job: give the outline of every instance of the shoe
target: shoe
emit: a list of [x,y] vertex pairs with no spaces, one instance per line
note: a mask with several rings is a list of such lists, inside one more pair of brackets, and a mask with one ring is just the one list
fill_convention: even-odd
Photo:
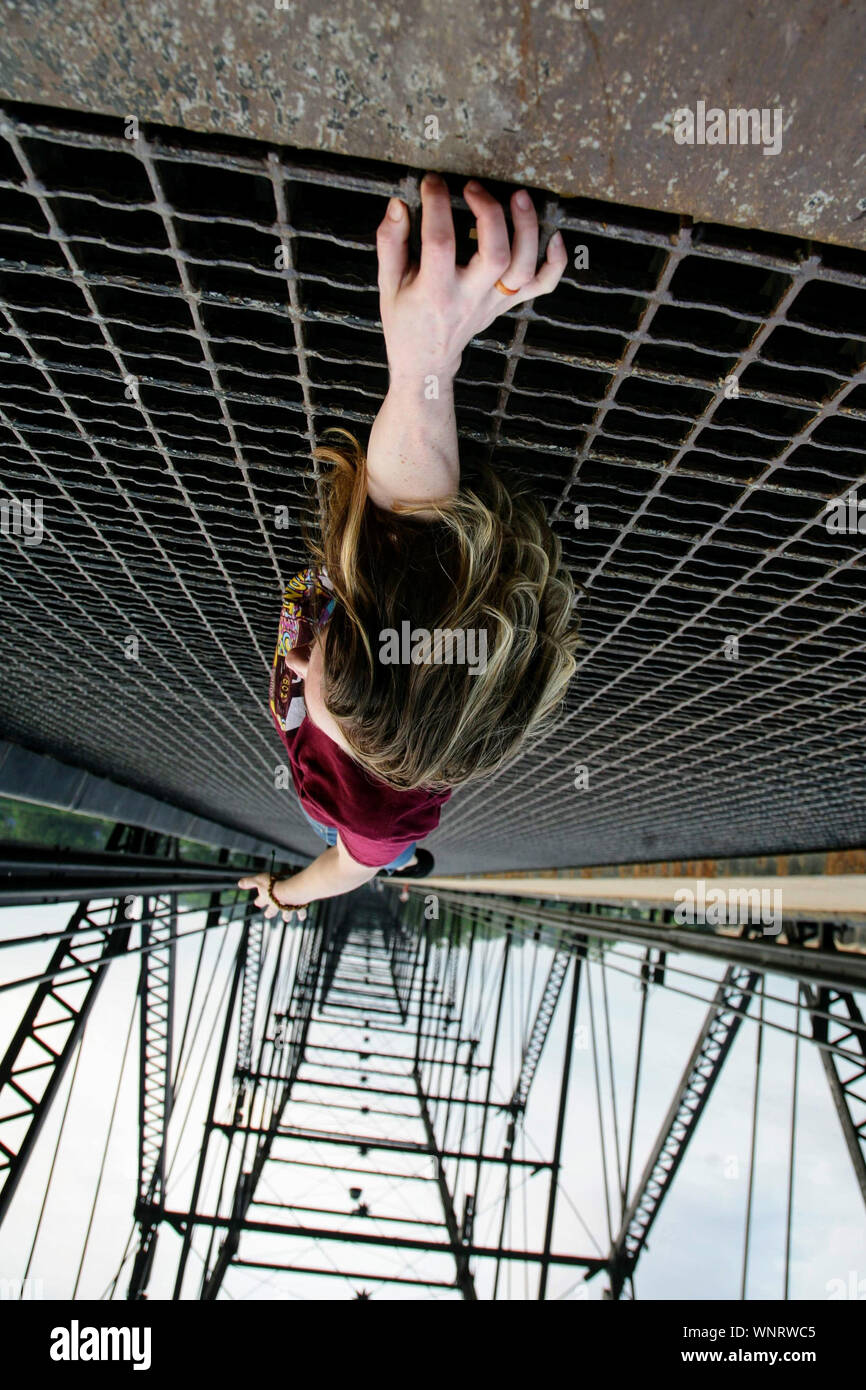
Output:
[[430,851],[420,847],[415,850],[417,862],[399,869],[390,871],[380,870],[381,875],[391,878],[421,879],[427,876],[432,872],[435,862],[434,857]]

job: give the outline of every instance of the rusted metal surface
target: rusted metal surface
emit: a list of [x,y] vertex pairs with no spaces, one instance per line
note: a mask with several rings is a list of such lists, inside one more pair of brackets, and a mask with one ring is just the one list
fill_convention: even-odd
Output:
[[[714,879],[730,876],[761,877],[782,877],[808,875],[851,875],[866,874],[866,849],[851,849],[824,853],[768,855],[722,859],[709,858],[570,868],[536,869],[531,871],[534,877],[547,876],[561,878],[597,879],[690,878]],[[525,878],[526,868],[472,877]]]
[[[866,190],[862,120],[866,7],[843,0],[790,0],[788,4],[743,0],[710,6],[687,0],[605,0],[582,7],[571,0],[530,0],[469,6],[457,0],[395,6],[356,0],[279,0],[249,5],[120,0],[110,5],[90,0],[15,0],[4,7],[0,92],[5,98],[61,106],[425,167],[520,182],[569,196],[584,196],[658,208],[708,220],[851,245],[866,245]],[[760,144],[679,144],[674,138],[674,112],[700,103],[722,110],[780,111],[780,152],[767,156]]]
[[[704,874],[670,877],[642,877],[629,881],[616,877],[593,877],[588,879],[560,876],[553,883],[551,875],[523,873],[456,876],[431,876],[424,880],[424,890],[471,889],[479,893],[512,893],[531,898],[552,898],[570,901],[587,901],[620,903],[639,902],[656,905],[672,905],[682,890],[695,893]],[[866,918],[866,880],[860,874],[819,875],[794,875],[785,881],[783,893],[785,914],[827,914]],[[776,876],[716,876],[713,886],[723,890],[768,892],[780,883]]]

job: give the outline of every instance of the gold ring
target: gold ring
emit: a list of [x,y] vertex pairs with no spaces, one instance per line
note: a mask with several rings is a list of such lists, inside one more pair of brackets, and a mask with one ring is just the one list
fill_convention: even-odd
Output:
[[494,288],[506,295],[512,295],[519,292],[519,288],[510,288],[503,284],[502,280],[498,279],[495,284]]

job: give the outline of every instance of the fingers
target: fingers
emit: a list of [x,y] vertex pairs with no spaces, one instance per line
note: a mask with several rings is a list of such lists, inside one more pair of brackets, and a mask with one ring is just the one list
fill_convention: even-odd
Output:
[[388,298],[393,298],[399,289],[408,266],[409,218],[407,207],[399,199],[391,198],[384,218],[377,230],[378,280],[380,294]]
[[527,190],[521,190],[512,195],[511,206],[514,234],[510,264],[501,279],[510,288],[522,289],[534,276],[537,268],[539,236],[537,214]]
[[454,273],[456,261],[456,240],[449,192],[445,183],[438,175],[427,173],[421,183],[420,188],[422,208],[421,231],[421,252],[420,272],[426,279]]
[[472,179],[465,187],[464,196],[477,221],[479,251],[466,268],[466,273],[492,289],[500,279],[508,288],[519,292],[512,296],[503,296],[504,306],[510,307],[553,290],[559,282],[567,264],[567,253],[561,234],[557,231],[549,241],[545,261],[536,272],[539,240],[538,217],[527,190],[519,190],[512,195],[510,205],[514,230],[513,242],[510,247],[504,212],[497,200]]
[[[477,280],[488,288],[493,286],[498,278],[502,277],[511,263],[512,257],[504,211],[499,202],[476,181],[472,180],[465,185],[464,197],[477,221],[478,251],[466,268],[466,277]],[[535,270],[534,260],[530,273]]]
[[267,887],[270,878],[266,875],[247,876],[238,881],[238,887],[256,890],[256,906],[264,909],[265,918],[272,918],[280,914],[284,922],[289,922],[295,913],[299,922],[306,921],[307,911],[305,907],[298,909],[294,908],[282,909],[275,907],[268,896]]
[[556,231],[548,243],[546,258],[536,274],[523,286],[518,294],[507,299],[511,306],[550,292],[557,286],[565,270],[568,260],[568,254],[561,233]]
[[256,906],[265,909],[265,917],[275,916],[277,909],[271,903],[267,893],[268,876],[264,875],[248,876],[238,881],[238,887],[256,890]]

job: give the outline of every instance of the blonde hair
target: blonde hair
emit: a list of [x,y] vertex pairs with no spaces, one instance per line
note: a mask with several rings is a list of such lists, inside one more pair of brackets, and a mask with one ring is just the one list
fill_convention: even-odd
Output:
[[[509,484],[485,465],[476,481],[445,501],[396,504],[394,511],[381,509],[367,496],[366,455],[358,440],[346,430],[333,430],[349,443],[317,448],[315,457],[334,466],[322,474],[323,504],[320,539],[305,536],[314,561],[325,566],[338,602],[323,635],[323,697],[327,710],[337,719],[358,763],[394,788],[442,790],[485,776],[512,760],[527,742],[542,737],[557,712],[576,667],[574,652],[579,643],[574,582],[561,561],[561,545],[547,524],[543,506],[524,481]],[[400,631],[407,619],[414,629],[472,629],[485,635],[486,666],[475,673],[469,664],[387,663],[376,654],[385,629]],[[435,513],[435,520],[413,517],[417,509]]]

